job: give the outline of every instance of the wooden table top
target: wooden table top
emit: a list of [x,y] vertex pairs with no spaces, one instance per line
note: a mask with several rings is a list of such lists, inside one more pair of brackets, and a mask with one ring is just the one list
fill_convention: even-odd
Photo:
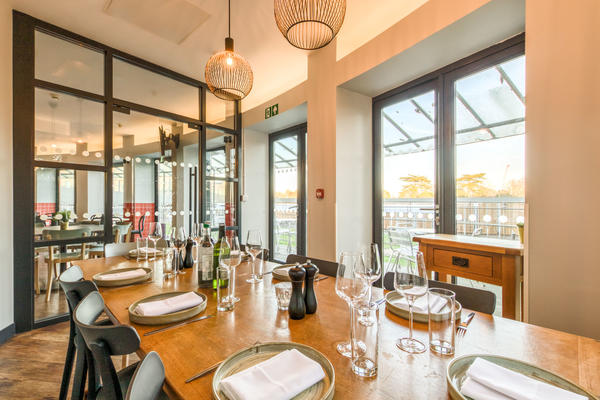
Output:
[[[117,322],[133,325],[141,336],[140,356],[153,350],[160,355],[166,370],[166,389],[173,398],[196,399],[211,399],[212,373],[186,385],[185,380],[200,371],[257,342],[290,341],[306,344],[323,353],[334,365],[336,377],[335,399],[447,399],[446,368],[451,358],[438,356],[428,351],[418,355],[410,355],[396,348],[395,340],[408,334],[408,322],[386,311],[381,313],[381,330],[379,372],[376,378],[360,378],[351,371],[350,360],[339,355],[334,348],[336,342],[349,339],[349,312],[347,304],[335,294],[335,278],[331,277],[315,284],[319,307],[316,313],[298,321],[290,320],[287,313],[278,311],[271,275],[265,275],[263,283],[252,285],[244,281],[249,275],[249,263],[244,263],[237,268],[236,295],[241,298],[233,312],[216,312],[216,293],[211,289],[197,289],[195,268],[175,279],[162,280],[162,261],[148,263],[155,268],[155,282],[118,288],[100,288],[109,313]],[[595,394],[600,394],[600,341],[484,314],[477,314],[464,337],[457,337],[456,355],[475,354],[493,354],[519,359],[549,370],[579,384]],[[198,290],[209,296],[205,314],[214,314],[216,317],[145,337],[142,333],[158,328],[129,323],[127,307],[137,299],[170,290]],[[79,262],[88,280],[96,273],[113,268],[135,266],[137,262],[121,257],[84,260]],[[415,323],[415,336],[427,344],[427,324]],[[381,289],[374,289],[375,297],[382,296]],[[270,270],[274,264],[269,263],[265,269]]]
[[517,241],[484,237],[474,237],[461,235],[441,234],[427,234],[413,237],[413,241],[421,243],[444,245],[452,247],[459,247],[465,249],[484,251],[501,254],[518,255],[524,255],[524,245]]

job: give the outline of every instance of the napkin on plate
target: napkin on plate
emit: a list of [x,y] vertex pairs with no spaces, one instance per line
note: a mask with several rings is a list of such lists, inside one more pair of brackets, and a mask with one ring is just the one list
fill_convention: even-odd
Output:
[[[139,249],[139,250],[142,254],[145,253],[151,254],[159,252],[158,251],[158,250],[153,248],[145,247],[143,247]],[[137,249],[133,249],[135,250],[132,250],[132,254],[133,252],[135,255],[138,250]]]
[[133,310],[138,314],[144,316],[157,316],[172,313],[197,306],[203,302],[203,298],[195,293],[193,292],[189,292],[172,297],[166,299],[141,303]]
[[503,400],[507,399],[524,400],[587,400],[587,397],[579,395],[544,382],[531,378],[519,373],[500,366],[494,363],[481,358],[476,358],[473,363],[466,372],[467,378],[463,384],[461,390],[463,394],[477,400]]
[[324,378],[325,374],[320,364],[304,355],[296,349],[284,351],[269,359],[224,379],[220,383],[220,389],[230,400],[289,400],[295,396]]
[[96,278],[97,280],[110,281],[116,280],[129,279],[144,276],[148,273],[143,269],[139,268],[137,269],[131,270],[123,272],[118,272],[100,275]]
[[[424,295],[416,298],[413,304],[413,311],[421,313],[428,313],[428,295],[427,293]],[[446,304],[446,302],[442,297],[438,296],[432,296],[433,299],[432,310],[433,313],[439,313],[443,309]],[[408,310],[409,306],[408,302],[405,296],[398,300],[398,305]]]

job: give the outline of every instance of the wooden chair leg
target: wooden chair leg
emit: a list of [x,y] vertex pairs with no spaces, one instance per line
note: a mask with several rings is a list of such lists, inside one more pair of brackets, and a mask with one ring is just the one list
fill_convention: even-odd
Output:
[[128,366],[129,360],[129,355],[123,355],[122,358],[122,368],[124,368]]
[[34,262],[34,287],[35,293],[36,295],[40,295],[39,276],[39,259],[35,257]]
[[47,275],[47,279],[46,296],[45,301],[48,302],[50,301],[50,297],[52,288],[53,278],[53,272],[55,265],[53,261],[49,261],[49,263],[47,266],[48,271]]

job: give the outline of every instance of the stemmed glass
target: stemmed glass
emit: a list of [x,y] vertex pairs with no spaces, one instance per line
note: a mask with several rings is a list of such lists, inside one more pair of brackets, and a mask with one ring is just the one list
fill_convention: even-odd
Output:
[[249,283],[258,283],[262,281],[262,275],[259,273],[257,273],[256,262],[257,257],[262,251],[262,239],[261,234],[259,230],[249,230],[247,235],[246,246],[246,251],[251,255],[252,261],[252,268],[251,277],[245,281]]
[[241,251],[238,237],[235,235],[229,239],[225,237],[221,239],[219,255],[219,265],[220,265],[230,270],[230,302],[237,302],[241,299],[235,296],[235,269],[241,262]]
[[381,265],[378,246],[376,243],[371,243],[363,251],[361,255],[363,259],[362,266],[363,267],[357,270],[358,275],[368,282],[368,292],[366,296],[366,301],[368,306],[365,311],[359,310],[359,314],[360,316],[358,322],[366,326],[370,326],[376,321],[372,318],[372,314],[369,310],[372,303],[372,284],[381,277]]
[[157,258],[157,253],[158,255],[157,246],[157,241],[161,239],[162,237],[162,227],[160,223],[158,222],[151,222],[149,225],[149,231],[148,238],[153,244],[154,251],[153,258],[155,261]]
[[404,351],[412,354],[425,352],[426,346],[418,340],[413,338],[413,308],[414,302],[417,298],[426,294],[428,287],[428,282],[424,259],[422,252],[417,252],[415,259],[403,257],[398,257],[395,268],[394,279],[394,287],[397,292],[406,298],[409,306],[409,337],[399,339],[396,343],[397,347]]
[[182,254],[185,247],[186,241],[186,237],[184,228],[179,228],[173,227],[171,234],[171,240],[173,244],[177,249],[176,253],[173,267],[174,275],[181,274],[186,274],[183,270]]
[[368,291],[368,283],[356,271],[363,269],[363,259],[361,253],[342,252],[340,256],[336,277],[336,284],[335,289],[338,296],[347,302],[350,309],[351,322],[350,331],[350,341],[337,343],[336,348],[339,353],[344,356],[350,358],[352,355],[351,341],[353,340],[353,331],[354,313],[352,305],[365,297]]

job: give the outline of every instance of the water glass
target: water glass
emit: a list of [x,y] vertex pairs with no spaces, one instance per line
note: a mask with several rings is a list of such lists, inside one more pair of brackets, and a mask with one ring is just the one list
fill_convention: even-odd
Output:
[[[217,284],[217,311],[232,311],[234,308],[236,302],[232,301],[230,290],[231,287],[228,283],[225,288],[221,286],[223,285]],[[217,269],[217,282],[225,281],[229,282],[231,273],[230,269],[226,267],[220,266]]]
[[455,293],[449,290],[440,288],[432,288],[428,290],[429,316],[429,346],[431,351],[441,355],[453,355],[455,351],[455,335],[456,331],[455,320]]
[[[352,314],[352,332],[351,349],[352,371],[356,374],[363,377],[372,377],[377,375],[379,346],[379,333],[380,329],[379,316],[379,307],[374,303],[365,301],[365,302],[352,303],[352,307],[356,310]],[[360,323],[360,314],[369,318],[374,323],[368,324]]]
[[284,311],[288,310],[292,292],[292,287],[291,283],[287,282],[283,282],[275,285],[276,296],[278,305],[278,309]]
[[164,251],[163,266],[164,266],[163,271],[163,275],[165,278],[169,278],[173,276],[174,276],[173,271],[173,261],[175,254],[175,249],[171,247],[168,247],[163,250]]
[[148,239],[145,237],[137,237],[136,240],[136,247],[137,261],[147,261],[148,259]]

